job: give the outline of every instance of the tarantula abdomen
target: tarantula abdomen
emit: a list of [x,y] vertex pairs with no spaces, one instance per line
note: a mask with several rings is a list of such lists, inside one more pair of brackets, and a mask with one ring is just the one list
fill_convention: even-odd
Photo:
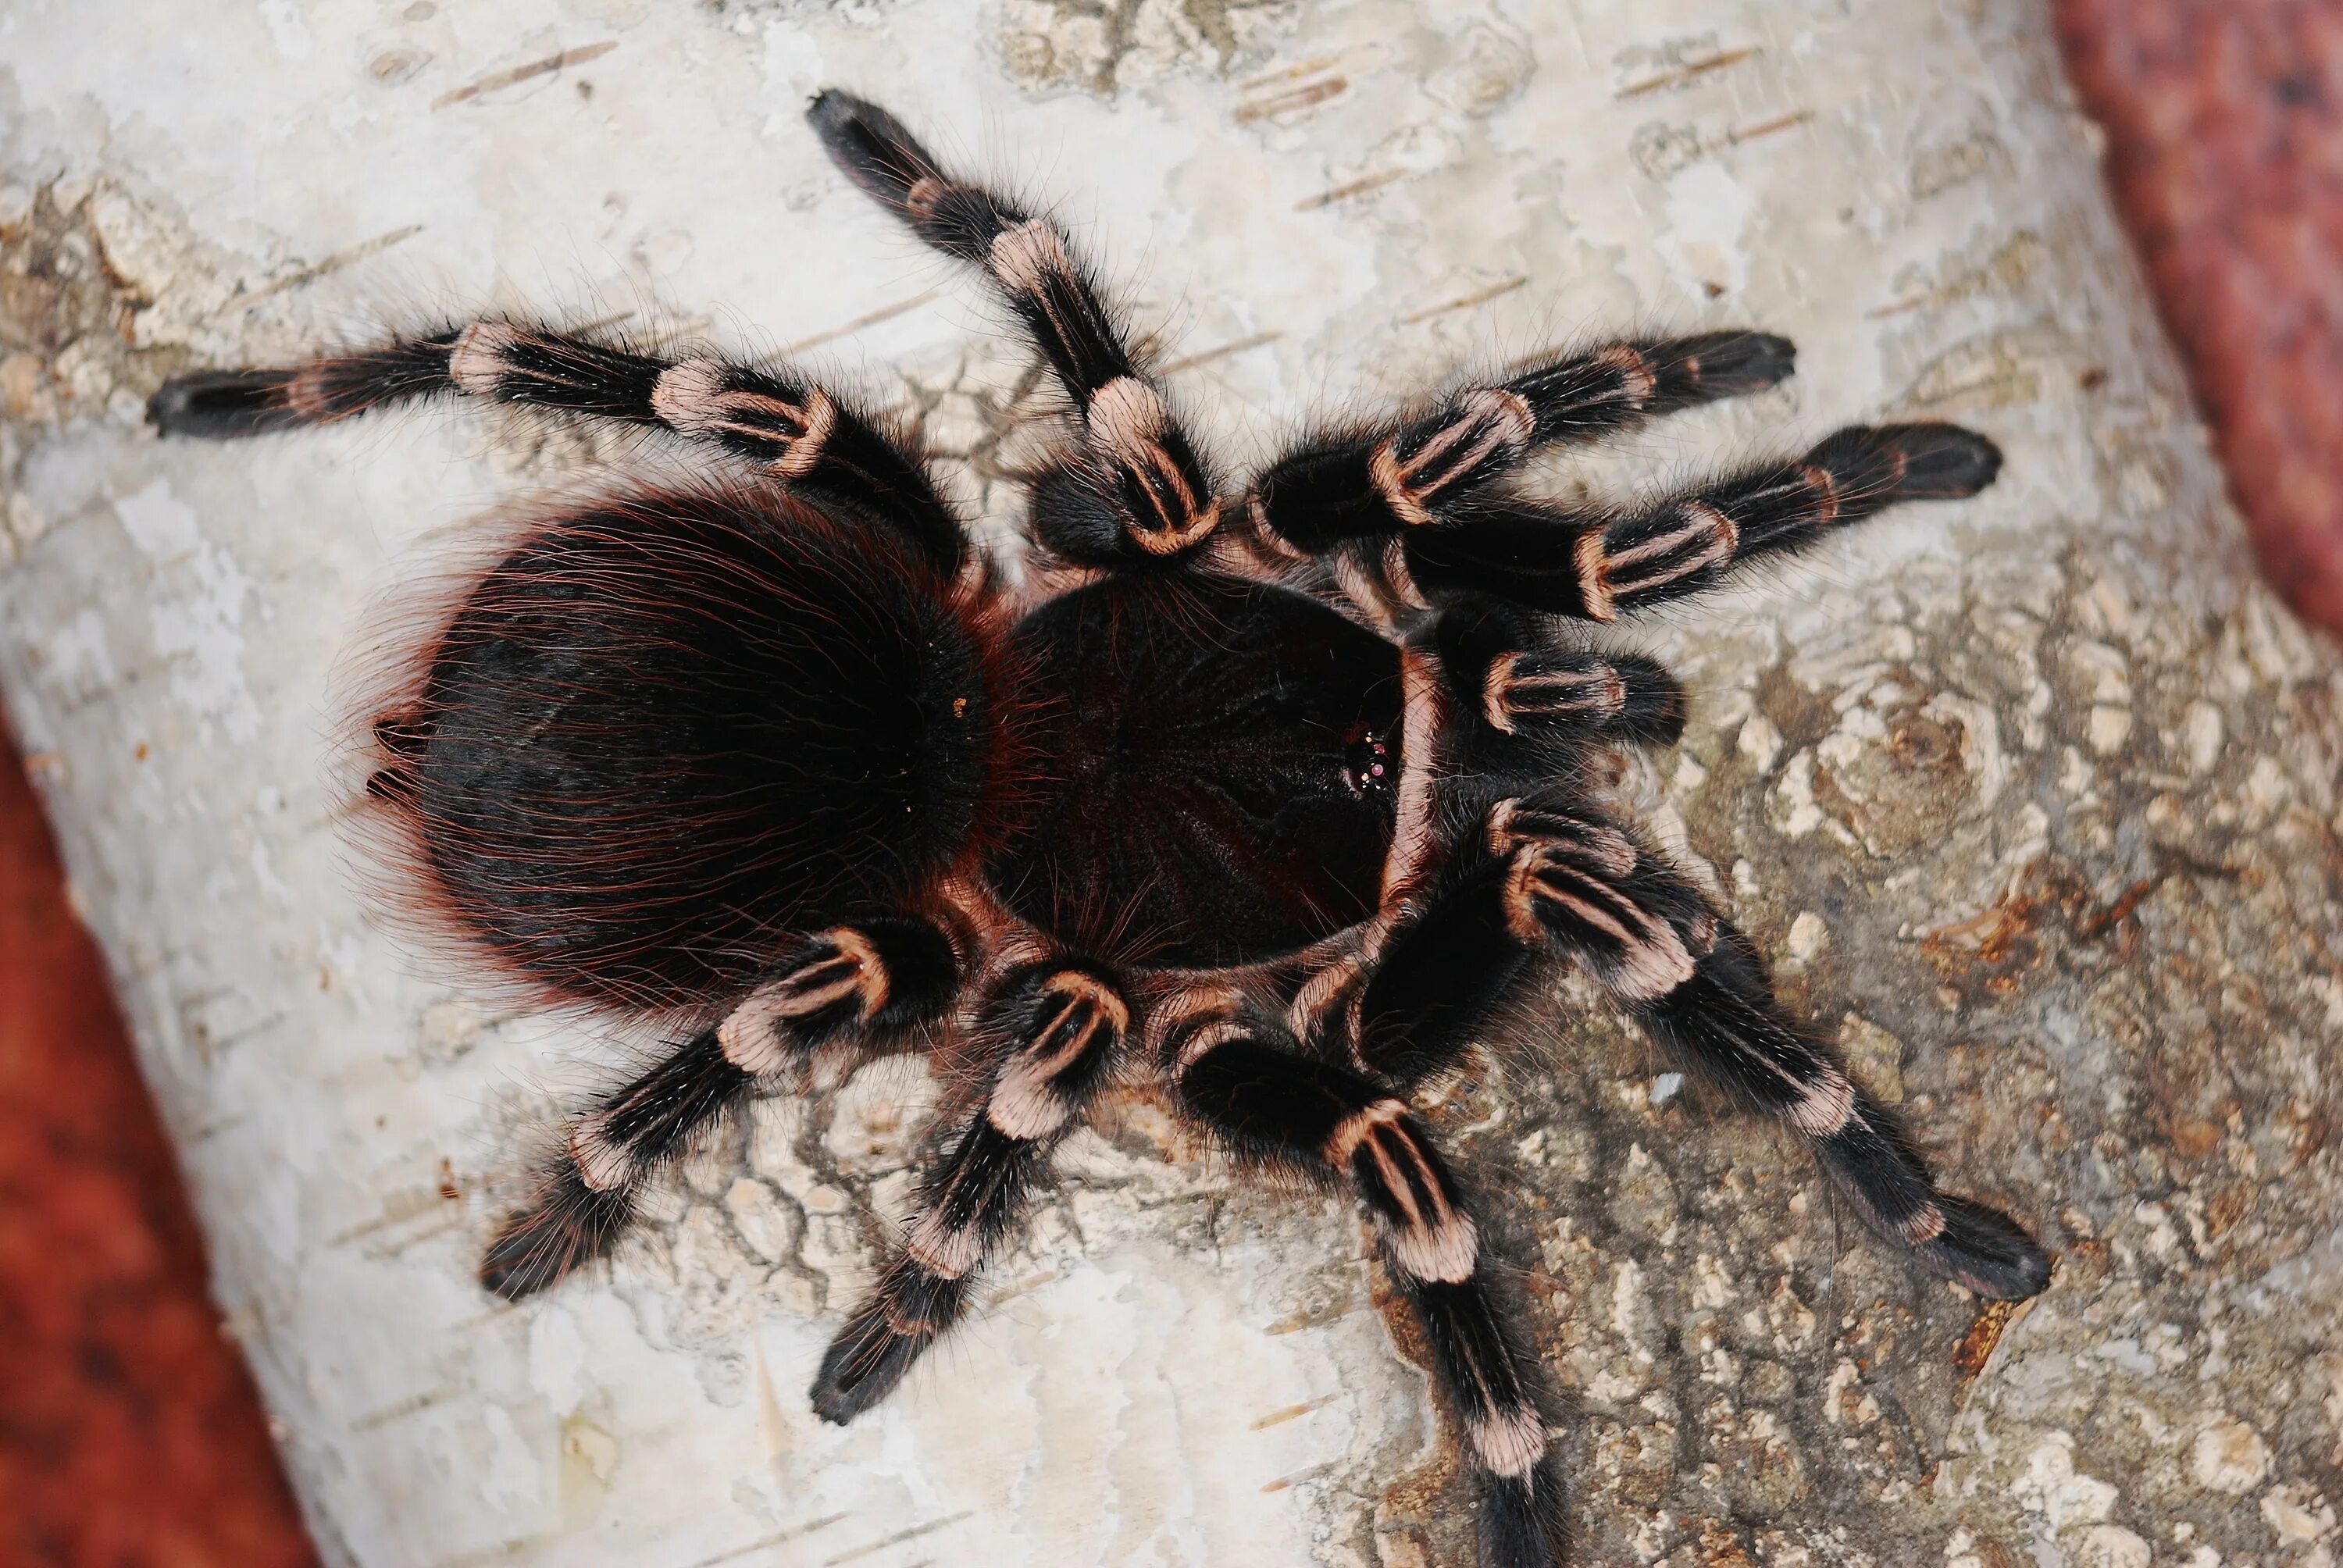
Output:
[[918,553],[785,489],[708,487],[613,497],[529,523],[513,549],[478,579],[427,650],[404,702],[375,723],[387,758],[369,789],[392,813],[419,893],[499,963],[557,997],[648,1013],[692,1012],[737,1003],[806,921],[900,904],[961,858],[1001,761],[1001,636],[992,619]]

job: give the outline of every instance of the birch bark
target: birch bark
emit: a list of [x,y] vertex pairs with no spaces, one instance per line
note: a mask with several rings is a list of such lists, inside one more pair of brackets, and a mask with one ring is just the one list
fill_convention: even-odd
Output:
[[1394,1349],[1357,1220],[1341,1204],[1260,1194],[1194,1159],[1143,1101],[1076,1142],[986,1315],[876,1418],[840,1432],[813,1420],[800,1391],[904,1197],[928,1086],[898,1064],[808,1104],[775,1101],[689,1168],[641,1246],[536,1305],[497,1310],[470,1282],[499,1193],[561,1098],[601,1079],[624,1042],[457,989],[367,915],[335,829],[332,670],[368,602],[428,568],[496,503],[643,454],[609,438],[434,414],[225,448],[157,444],[137,415],[163,375],[297,354],[326,334],[488,302],[790,351],[920,413],[966,500],[1002,531],[1032,378],[966,279],[916,251],[822,164],[799,108],[824,83],[877,95],[967,159],[1060,199],[1231,468],[1262,457],[1310,413],[1380,405],[1457,368],[1620,327],[1762,324],[1799,341],[1794,383],[1555,470],[1554,483],[1616,491],[1878,416],[1957,417],[2005,445],[2006,474],[1978,503],[1894,514],[1799,565],[1634,628],[1698,693],[1685,744],[1630,766],[1624,788],[1782,967],[1785,994],[1839,1036],[1961,1187],[2012,1207],[2065,1254],[2053,1291],[2006,1325],[1866,1249],[1785,1138],[1721,1113],[1567,985],[1436,1109],[1530,1278],[1586,1561],[1712,1564],[2331,1562],[2343,1458],[2343,1245],[2338,1201],[2338,663],[2247,579],[2239,533],[2106,208],[2038,11],[2024,0],[1107,0],[405,3],[20,0],[0,22],[1,399],[0,675],[211,1233],[217,1293],[259,1376],[327,1560],[376,1564],[1465,1563],[1470,1517],[1405,1339]]

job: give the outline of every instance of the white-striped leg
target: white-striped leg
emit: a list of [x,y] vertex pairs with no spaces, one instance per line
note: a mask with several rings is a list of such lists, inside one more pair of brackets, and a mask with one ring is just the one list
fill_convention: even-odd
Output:
[[1202,546],[1220,520],[1221,501],[1196,450],[1124,339],[1125,336],[1064,234],[1045,216],[1027,215],[1000,195],[953,176],[885,109],[843,92],[827,91],[816,96],[808,116],[837,164],[857,185],[936,249],[980,266],[1036,342],[1073,404],[1084,435],[1082,459],[1061,472],[1046,512],[1053,524],[1047,541],[1054,551],[1090,565],[1133,567],[1180,559]]
[[2027,1233],[1998,1211],[1940,1191],[1889,1111],[1851,1078],[1835,1049],[1794,1022],[1778,1008],[1761,961],[1745,938],[1708,906],[1699,891],[1620,825],[1574,806],[1513,803],[1492,819],[1504,872],[1485,884],[1500,900],[1505,926],[1523,944],[1549,943],[1574,955],[1655,1039],[1751,1108],[1776,1118],[1811,1144],[1823,1167],[1875,1232],[1940,1274],[1990,1298],[2022,1299],[2037,1293],[2049,1280],[2049,1258]]
[[1534,617],[1491,603],[1464,604],[1443,613],[1433,633],[1443,675],[1456,700],[1500,735],[1531,738],[1552,735],[1577,741],[1590,739],[1656,746],[1673,745],[1683,731],[1688,704],[1683,686],[1663,665],[1649,658],[1553,646]]
[[886,919],[831,930],[799,941],[774,974],[715,1028],[700,1031],[573,1121],[562,1150],[541,1171],[532,1201],[507,1219],[483,1256],[479,1278],[490,1292],[514,1301],[552,1285],[584,1262],[608,1254],[634,1217],[643,1181],[712,1121],[745,1101],[758,1079],[791,1074],[820,1046],[845,1034],[880,1036],[925,1024],[948,1005],[957,980],[957,963],[945,935],[924,921]]
[[669,430],[710,444],[795,487],[836,497],[900,527],[947,573],[958,570],[966,548],[962,528],[920,463],[833,393],[780,369],[761,369],[702,357],[669,361],[519,321],[484,319],[293,367],[198,373],[166,381],[149,403],[149,418],[164,435],[225,439],[342,420],[377,408],[440,397],[461,396]]
[[1130,1009],[1111,975],[1094,967],[1058,961],[1027,967],[1007,977],[986,1007],[980,1028],[1000,1041],[988,1092],[928,1179],[901,1251],[832,1343],[812,1386],[812,1408],[826,1420],[846,1423],[891,1391],[920,1356],[962,1315],[977,1268],[1021,1213],[1027,1195],[1046,1167],[1049,1156],[1113,1070],[1130,1028]]
[[581,1265],[608,1254],[634,1219],[642,1181],[649,1172],[680,1151],[696,1132],[745,1099],[754,1080],[727,1058],[712,1029],[691,1037],[665,1059],[573,1121],[561,1151],[541,1171],[531,1201],[506,1220],[482,1256],[478,1277],[488,1290],[510,1301],[547,1289]]
[[1654,660],[1633,656],[1607,656],[1589,651],[1536,652],[1517,649],[1493,659],[1481,682],[1482,714],[1488,725],[1508,735],[1525,730],[1565,730],[1664,747],[1681,736],[1686,712],[1682,685]]
[[1498,489],[1448,508],[1437,528],[1410,529],[1402,539],[1405,568],[1418,592],[1438,602],[1469,595],[1491,598],[1567,617],[1604,622],[1707,588],[1751,561],[1798,550],[1902,501],[1971,497],[1993,483],[2003,462],[1998,449],[1982,435],[1945,423],[1916,423],[1842,429],[1794,460],[1760,466],[1624,514],[1560,508]]
[[1622,342],[1536,364],[1504,383],[1461,388],[1422,414],[1392,426],[1322,434],[1279,458],[1254,482],[1248,509],[1257,528],[1291,548],[1312,554],[1398,531],[1441,527],[1458,507],[1502,482],[1544,443],[1593,438],[1633,427],[1649,417],[1761,390],[1789,374],[1795,355],[1788,340],[1766,333],[1721,332],[1680,338]]
[[1561,1493],[1547,1457],[1548,1439],[1533,1385],[1534,1361],[1503,1308],[1467,1201],[1438,1153],[1428,1131],[1403,1102],[1367,1078],[1330,1062],[1270,1048],[1242,1023],[1207,1018],[1173,1033],[1181,1104],[1245,1161],[1346,1184],[1362,1199],[1375,1221],[1386,1265],[1424,1327],[1439,1386],[1459,1426],[1465,1452],[1481,1481],[1481,1568],[1553,1568],[1562,1561]]

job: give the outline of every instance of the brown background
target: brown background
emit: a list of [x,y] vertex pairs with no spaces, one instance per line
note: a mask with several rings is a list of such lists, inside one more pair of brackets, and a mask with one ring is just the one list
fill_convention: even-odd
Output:
[[[94,952],[70,908],[35,796],[15,767],[0,767],[0,1564],[116,1568],[296,1568],[315,1561],[277,1464],[247,1375],[206,1292],[201,1245]],[[2343,0],[2062,0],[2055,14],[2080,105],[2106,130],[2107,177],[2213,427],[2264,571],[2303,614],[2343,637]]]
[[2116,201],[2149,273],[2161,315],[2177,343],[2216,437],[2265,575],[2305,617],[2343,636],[2343,4],[2335,0],[2067,0],[2055,8],[2070,76],[2085,111],[2106,131],[2106,170]]

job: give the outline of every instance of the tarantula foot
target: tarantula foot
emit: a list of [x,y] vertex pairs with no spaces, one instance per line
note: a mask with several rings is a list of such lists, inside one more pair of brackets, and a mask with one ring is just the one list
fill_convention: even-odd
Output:
[[1779,335],[1758,332],[1724,332],[1679,340],[1675,357],[1686,381],[1695,381],[1703,397],[1717,398],[1744,396],[1769,388],[1791,376],[1795,367],[1795,348],[1791,340]]
[[1517,1476],[1491,1476],[1484,1484],[1479,1515],[1479,1568],[1559,1568],[1564,1558],[1565,1527],[1560,1489],[1547,1465],[1542,1463]]
[[285,371],[258,370],[198,373],[168,379],[153,396],[147,407],[147,418],[162,435],[228,440],[299,424],[302,420],[286,406],[283,396],[290,377]]
[[1880,434],[1892,440],[1904,463],[1895,493],[1901,499],[1957,498],[1976,495],[1995,482],[2004,461],[1999,448],[1984,436],[1955,425],[1929,422],[1881,427]]
[[1943,1231],[1916,1249],[1931,1269],[1986,1298],[2018,1302],[2037,1295],[2046,1287],[2054,1269],[2051,1257],[2027,1232],[2002,1212],[1974,1201],[1946,1195],[1935,1200],[1943,1218]]
[[888,111],[854,95],[835,88],[818,92],[808,104],[807,118],[835,162],[857,186],[898,214],[910,212],[920,180],[936,176],[932,159],[904,126]]
[[478,1277],[485,1289],[508,1301],[517,1302],[555,1284],[582,1264],[606,1255],[631,1216],[632,1200],[626,1191],[602,1191],[588,1186],[573,1167],[554,1178],[536,1202],[508,1218],[482,1256]]
[[843,1426],[890,1393],[920,1355],[932,1343],[939,1331],[924,1325],[907,1332],[894,1325],[883,1307],[874,1302],[859,1312],[827,1351],[809,1395],[812,1409],[821,1419]]

